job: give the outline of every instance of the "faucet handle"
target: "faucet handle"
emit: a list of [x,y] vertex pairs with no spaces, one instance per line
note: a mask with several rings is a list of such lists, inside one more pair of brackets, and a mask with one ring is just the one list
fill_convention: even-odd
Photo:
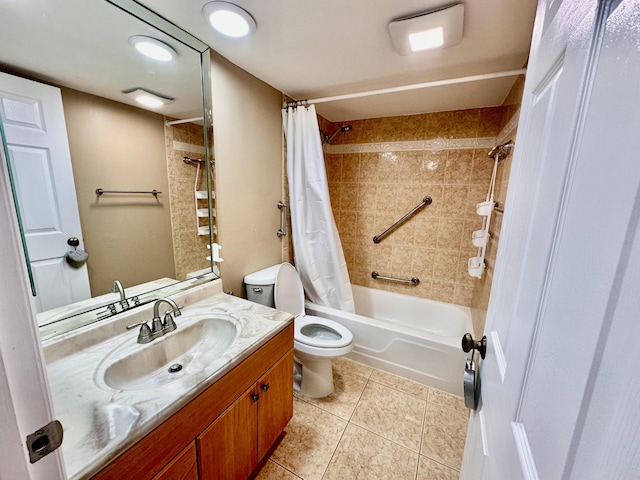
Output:
[[125,326],[126,330],[129,330],[143,325],[147,323],[146,319],[145,321],[143,321],[132,324]]
[[[169,332],[175,330],[176,330],[177,326],[170,312],[166,312],[163,322],[163,329],[165,332]],[[176,315],[180,314],[179,310]]]

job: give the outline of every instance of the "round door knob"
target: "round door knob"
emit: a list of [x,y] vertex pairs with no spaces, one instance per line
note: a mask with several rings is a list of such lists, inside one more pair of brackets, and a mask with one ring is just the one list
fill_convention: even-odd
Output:
[[461,346],[464,352],[468,352],[473,350],[477,350],[480,354],[480,355],[484,360],[486,353],[487,339],[484,335],[480,341],[475,341],[470,333],[465,333],[462,338]]

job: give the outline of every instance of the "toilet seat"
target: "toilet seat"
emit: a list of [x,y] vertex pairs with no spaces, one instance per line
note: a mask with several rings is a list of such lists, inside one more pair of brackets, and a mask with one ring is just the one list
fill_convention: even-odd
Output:
[[[326,348],[339,348],[347,346],[353,342],[353,335],[348,329],[336,322],[328,319],[309,315],[295,317],[294,328],[294,339],[300,343],[313,347]],[[320,327],[313,332],[317,335],[311,335],[306,331],[308,327],[316,325]]]
[[[294,339],[296,348],[307,353],[322,356],[344,355],[353,349],[353,335],[347,328],[332,320],[315,316],[306,315],[304,301],[304,289],[297,272],[291,264],[284,263],[279,266],[276,276],[274,290],[274,301],[276,308],[295,315],[294,328]],[[317,328],[312,327],[317,324]]]

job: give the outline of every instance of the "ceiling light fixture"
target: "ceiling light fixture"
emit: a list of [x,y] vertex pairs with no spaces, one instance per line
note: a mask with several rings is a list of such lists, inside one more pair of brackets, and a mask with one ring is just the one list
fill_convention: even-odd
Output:
[[171,61],[177,57],[177,52],[169,45],[161,41],[151,37],[140,35],[134,35],[129,38],[129,43],[140,53],[155,60],[162,61]]
[[248,12],[236,5],[225,1],[213,1],[204,5],[202,12],[204,16],[214,29],[223,35],[235,38],[239,38],[247,36],[256,30],[256,22]]
[[174,103],[175,99],[173,98],[150,92],[142,88],[136,88],[131,90],[123,91],[125,95],[133,99],[140,104],[146,107],[156,109],[169,104]]
[[393,45],[400,55],[408,55],[430,49],[456,45],[461,42],[463,30],[464,7],[461,3],[454,5],[394,20],[388,25]]

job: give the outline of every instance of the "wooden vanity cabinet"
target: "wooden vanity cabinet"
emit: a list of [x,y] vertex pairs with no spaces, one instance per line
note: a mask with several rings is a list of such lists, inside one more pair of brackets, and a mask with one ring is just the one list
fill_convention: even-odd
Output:
[[97,480],[121,480],[125,479],[148,480],[246,479],[280,434],[293,415],[293,324],[291,323],[251,355],[100,471],[92,479]]
[[197,458],[195,441],[185,449],[156,475],[154,476],[152,480],[198,480]]
[[250,388],[197,438],[200,480],[225,480],[232,479],[243,480],[247,478],[267,452],[281,433],[293,414],[293,383],[292,379],[293,365],[293,350],[283,357]]

